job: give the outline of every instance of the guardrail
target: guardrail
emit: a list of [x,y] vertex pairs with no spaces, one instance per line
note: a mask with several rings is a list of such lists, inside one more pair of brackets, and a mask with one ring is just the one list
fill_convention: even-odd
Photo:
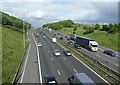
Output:
[[17,83],[17,79],[20,69],[21,66],[23,62],[23,59],[26,53],[26,51],[29,45],[29,42],[24,49],[24,51],[21,59],[17,69],[15,73],[14,77],[12,81],[12,85],[15,85]]
[[[62,45],[64,45],[65,46],[78,55],[81,55],[84,60],[88,62],[89,62],[89,64],[93,66],[100,72],[102,72],[102,74],[103,74],[108,78],[117,84],[119,84],[120,82],[119,77],[120,79],[120,74],[117,73],[103,64],[96,60],[91,57],[83,52],[79,50],[78,52],[77,52],[72,49],[70,49],[72,48],[68,46],[71,46],[67,44],[69,43],[67,43],[63,41],[62,40]],[[96,65],[96,64],[100,65],[107,69],[107,71],[111,71],[112,73],[118,77],[118,79],[117,79],[102,69]],[[88,60],[88,59],[88,58],[92,60],[93,61],[95,62],[93,63]],[[60,39],[56,37],[56,38],[60,40]],[[50,35],[50,34],[49,33],[49,35]],[[65,45],[66,44],[68,45]]]

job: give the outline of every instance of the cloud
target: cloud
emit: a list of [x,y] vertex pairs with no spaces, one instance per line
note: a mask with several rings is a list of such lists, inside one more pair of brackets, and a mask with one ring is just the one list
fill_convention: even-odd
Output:
[[2,2],[119,2],[119,0],[0,0]]
[[[117,22],[118,14],[117,2],[2,2],[2,8],[0,10],[9,14],[15,16],[19,18],[30,22],[35,26],[39,26],[43,24],[44,23],[52,22],[60,20],[70,19],[75,21],[77,22],[98,23],[107,23],[112,22],[110,23],[115,23]],[[44,0],[47,1],[49,0]],[[53,1],[55,0],[51,0]],[[104,0],[106,1],[108,0]],[[111,1],[113,0],[109,0]]]

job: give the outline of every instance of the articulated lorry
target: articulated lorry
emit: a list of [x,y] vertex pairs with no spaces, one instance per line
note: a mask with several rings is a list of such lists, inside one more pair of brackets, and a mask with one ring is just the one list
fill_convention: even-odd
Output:
[[91,51],[95,51],[94,52],[98,50],[98,44],[95,40],[83,37],[79,36],[76,36],[75,42],[77,42],[75,43],[86,49]]
[[96,85],[95,82],[84,73],[77,73],[75,74],[69,78],[68,79],[68,80],[70,84],[71,85]]

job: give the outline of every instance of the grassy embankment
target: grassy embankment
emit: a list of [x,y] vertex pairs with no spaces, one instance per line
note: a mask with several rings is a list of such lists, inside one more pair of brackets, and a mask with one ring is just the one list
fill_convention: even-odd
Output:
[[[99,44],[101,46],[112,49],[118,51],[118,44],[119,40],[118,42],[118,36],[119,34],[118,33],[114,34],[111,34],[104,31],[96,30],[92,33],[90,34],[85,35],[83,34],[85,30],[83,30],[84,26],[85,25],[81,25],[81,26],[77,28],[76,33],[78,35],[83,36],[89,38],[95,39]],[[72,28],[66,28],[58,30],[60,32],[67,35],[70,33],[72,33]]]
[[2,82],[2,28],[0,26],[0,85]]
[[3,27],[2,30],[2,82],[5,83],[11,83],[15,74],[17,68],[19,64],[24,50],[23,45],[23,34],[19,32],[11,30],[11,29]]

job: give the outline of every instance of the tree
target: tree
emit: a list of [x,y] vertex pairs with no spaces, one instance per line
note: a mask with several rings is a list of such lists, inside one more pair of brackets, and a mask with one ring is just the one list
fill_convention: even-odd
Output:
[[102,29],[100,30],[105,31],[109,31],[109,29],[108,25],[103,25]]
[[76,34],[76,31],[73,31],[73,34]]
[[73,32],[74,31],[78,30],[77,29],[77,26],[74,26]]
[[96,24],[94,29],[96,30],[100,29],[100,28],[99,24]]

